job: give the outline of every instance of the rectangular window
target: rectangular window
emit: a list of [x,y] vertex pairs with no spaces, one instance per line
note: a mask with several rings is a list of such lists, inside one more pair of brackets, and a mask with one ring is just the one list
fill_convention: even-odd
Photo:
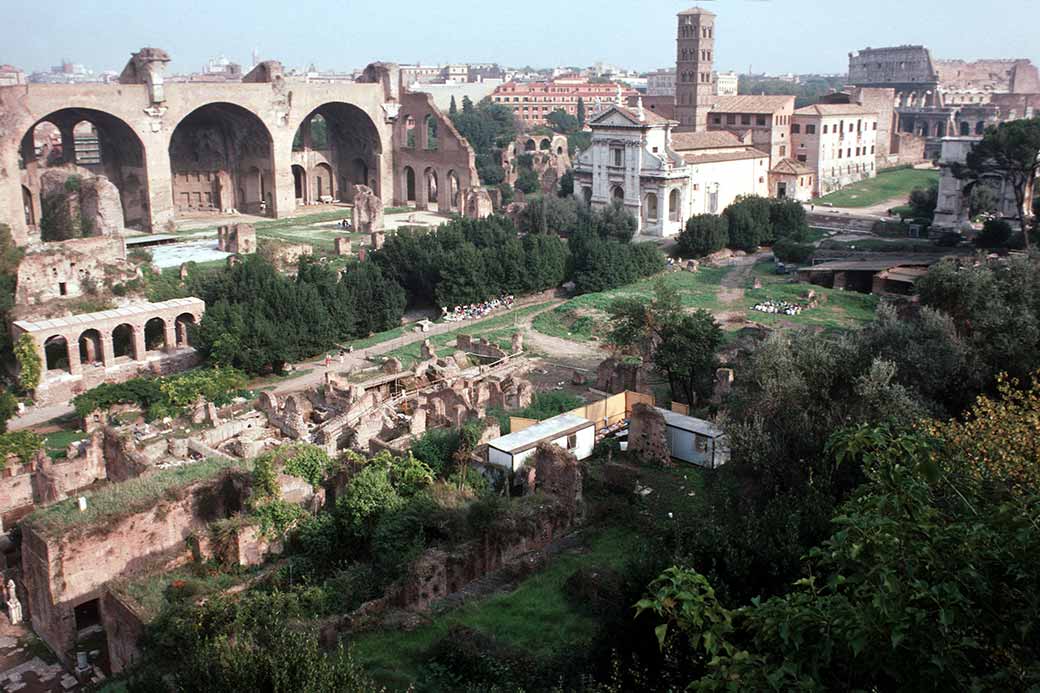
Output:
[[800,124],[793,124],[792,127],[792,134],[800,134],[801,132],[801,128]]
[[727,124],[732,125],[736,123],[736,118],[735,114],[729,114],[726,116],[726,120]]
[[838,151],[838,157],[839,159],[843,158],[843,154],[844,150],[839,148]]
[[801,154],[797,156],[797,160],[800,162],[805,163],[807,160],[807,156],[803,154]]
[[624,163],[624,150],[620,148],[611,148],[612,162],[613,166],[618,167],[622,167]]
[[782,144],[779,148],[779,153],[780,157],[782,157],[786,156],[786,146]]
[[567,438],[567,449],[572,450],[576,449],[577,445],[577,434],[570,434]]
[[828,127],[825,123],[823,126],[823,134],[827,134],[828,132]]
[[67,284],[64,282],[60,282],[59,285],[59,293],[62,297],[67,295]]
[[708,449],[708,437],[700,434],[694,434],[695,452],[702,455],[707,453]]
[[744,125],[750,125],[751,123],[751,119],[750,115],[742,115],[741,118],[741,124]]
[[806,127],[806,131],[805,129],[806,134],[815,134],[816,132],[816,128],[815,124],[807,124]]
[[761,115],[756,117],[756,125],[761,126],[765,126],[767,125],[765,116],[761,116]]
[[713,123],[717,125],[721,125],[722,121],[722,120],[721,116],[713,116]]

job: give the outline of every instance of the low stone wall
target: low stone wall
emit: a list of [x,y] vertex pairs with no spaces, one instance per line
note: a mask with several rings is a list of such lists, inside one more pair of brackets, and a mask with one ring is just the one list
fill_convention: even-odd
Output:
[[108,367],[84,367],[81,374],[77,375],[66,374],[46,380],[34,391],[34,398],[38,406],[69,402],[74,396],[105,383],[119,383],[138,377],[163,375],[181,372],[197,366],[201,361],[199,354],[192,348],[182,348],[172,352],[150,352],[145,360],[137,361],[124,357],[125,361]]

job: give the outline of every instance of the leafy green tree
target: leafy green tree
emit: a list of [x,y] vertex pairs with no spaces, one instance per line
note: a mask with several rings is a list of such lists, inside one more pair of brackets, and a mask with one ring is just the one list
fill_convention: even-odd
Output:
[[562,198],[571,198],[574,194],[574,175],[572,170],[568,169],[559,179],[559,185],[558,196]]
[[927,186],[921,187],[915,187],[911,192],[909,199],[909,205],[915,218],[933,219],[938,200],[938,183],[934,183]]
[[464,95],[462,102],[462,111],[468,114],[474,112],[474,105],[472,101],[468,95]]
[[546,120],[551,128],[558,133],[566,135],[575,133],[580,129],[581,125],[576,117],[569,114],[565,111],[561,109],[557,109],[546,116]]
[[768,199],[755,196],[747,196],[739,198],[722,213],[728,223],[729,247],[738,250],[752,252],[760,245],[771,238],[770,212],[771,206]]
[[590,132],[581,131],[567,135],[569,153],[572,158],[579,153],[589,148],[592,142],[592,137]]
[[983,228],[974,241],[976,246],[980,248],[994,248],[1005,247],[1010,239],[1012,234],[1012,229],[1010,224],[1006,221],[1002,219],[989,219],[984,223]]
[[521,192],[528,195],[535,193],[541,189],[541,182],[537,173],[529,168],[521,168],[518,174],[515,188]]
[[615,346],[638,354],[668,381],[673,400],[695,404],[699,397],[709,393],[717,364],[717,352],[722,342],[722,330],[709,312],[700,310],[690,314],[684,312],[678,294],[662,281],[655,284],[655,298],[648,304],[640,299],[618,299],[607,308],[613,328],[610,334],[610,342]]
[[552,195],[540,195],[529,198],[526,205],[517,217],[517,222],[519,229],[522,233],[552,233],[563,234],[569,232],[576,225],[578,217],[578,203],[573,197],[565,198]]
[[808,239],[809,231],[805,210],[801,203],[790,199],[770,199],[769,222],[771,227],[770,240],[775,241],[782,239],[800,243],[804,242]]
[[832,447],[839,464],[860,466],[868,479],[863,491],[841,508],[832,536],[808,554],[804,575],[788,593],[735,609],[722,607],[707,580],[691,571],[674,568],[653,583],[639,608],[663,618],[657,632],[662,643],[679,637],[702,667],[693,685],[699,690],[1027,690],[1040,684],[1035,625],[1040,615],[1030,586],[1037,576],[1033,558],[1040,547],[1040,534],[1030,509],[1037,500],[1035,487],[1026,504],[958,473],[957,449],[940,448],[926,435],[883,427],[856,427],[835,437]]
[[726,247],[729,241],[728,221],[725,217],[718,215],[705,214],[691,217],[679,235],[677,240],[676,251],[683,257],[702,257],[721,250]]
[[811,258],[815,251],[815,247],[809,243],[799,243],[786,238],[780,238],[774,244],[772,249],[775,258],[785,263],[798,264],[804,264]]
[[18,403],[14,395],[5,389],[0,389],[0,433],[7,433],[7,422],[17,413]]
[[638,227],[638,222],[633,214],[626,209],[621,202],[615,201],[592,213],[591,222],[597,233],[605,239],[614,240],[624,243],[631,241]]
[[19,387],[25,392],[32,392],[39,385],[43,369],[43,362],[36,348],[35,342],[28,333],[22,333],[16,341],[14,347],[14,352],[18,367]]
[[953,167],[954,175],[970,183],[979,183],[988,178],[999,177],[1006,182],[1014,194],[1019,225],[1028,248],[1030,242],[1026,220],[1027,193],[1040,168],[1040,117],[1001,123],[988,129],[981,140],[969,153],[965,164]]

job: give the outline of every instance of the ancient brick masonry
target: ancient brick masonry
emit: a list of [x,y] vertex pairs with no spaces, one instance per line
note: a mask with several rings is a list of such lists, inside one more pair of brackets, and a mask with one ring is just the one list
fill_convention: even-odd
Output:
[[[291,214],[299,205],[353,199],[354,185],[368,186],[380,199],[449,211],[483,213],[485,197],[469,201],[480,186],[472,149],[427,95],[402,89],[397,65],[372,63],[355,83],[330,85],[291,81],[276,61],[261,62],[239,84],[166,83],[163,76],[170,57],[161,49],[145,48],[133,55],[117,83],[76,85],[31,84],[0,88],[0,218],[11,224],[14,241],[21,246],[39,240],[44,175],[51,168],[61,169],[62,184],[72,170],[82,177],[82,189],[75,202],[97,233],[120,232],[124,225],[147,231],[159,231],[179,212],[218,214],[231,210],[280,218]],[[98,162],[77,167],[75,128],[87,122],[99,136]],[[51,123],[60,134],[62,145],[38,155],[34,132],[41,122]],[[319,142],[310,125],[319,115],[326,124],[327,139]]]
[[639,402],[632,409],[629,427],[628,444],[628,450],[646,463],[653,464],[667,465],[671,464],[671,455],[667,437],[665,420],[661,413],[651,406]]

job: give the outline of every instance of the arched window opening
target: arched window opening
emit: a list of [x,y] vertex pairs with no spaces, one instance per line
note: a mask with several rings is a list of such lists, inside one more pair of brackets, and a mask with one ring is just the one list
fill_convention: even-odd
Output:
[[438,150],[438,135],[437,122],[433,115],[426,115],[426,150]]
[[612,199],[616,202],[623,202],[625,194],[623,187],[619,186],[614,186],[612,193]]
[[134,342],[134,334],[133,327],[128,324],[122,324],[114,328],[112,335],[113,347],[113,357],[118,358],[123,357],[136,358]]
[[537,147],[536,142],[532,139],[528,139],[524,146],[525,152],[532,152],[536,151]]
[[416,199],[416,182],[414,169],[406,165],[405,172],[406,202],[415,203]]
[[196,323],[194,315],[187,313],[183,313],[176,318],[175,325],[175,329],[176,347],[188,347],[192,345],[193,339],[193,334]]
[[46,360],[46,370],[63,370],[70,373],[68,349],[67,340],[61,336],[53,336],[44,341],[44,349]]
[[166,342],[165,325],[165,321],[158,316],[147,321],[144,328],[145,346],[146,351],[155,351],[160,350],[167,346]]
[[680,221],[680,193],[678,189],[673,189],[669,195],[669,219],[672,221]]
[[100,365],[103,359],[102,355],[101,336],[97,329],[89,329],[80,334],[78,348],[79,348],[80,360],[83,365]]
[[76,165],[87,167],[98,166],[102,164],[102,157],[97,130],[91,122],[84,120],[76,124],[73,128],[74,157]]
[[415,118],[409,115],[405,119],[405,123],[406,141],[405,146],[414,150],[417,146],[417,131]]

